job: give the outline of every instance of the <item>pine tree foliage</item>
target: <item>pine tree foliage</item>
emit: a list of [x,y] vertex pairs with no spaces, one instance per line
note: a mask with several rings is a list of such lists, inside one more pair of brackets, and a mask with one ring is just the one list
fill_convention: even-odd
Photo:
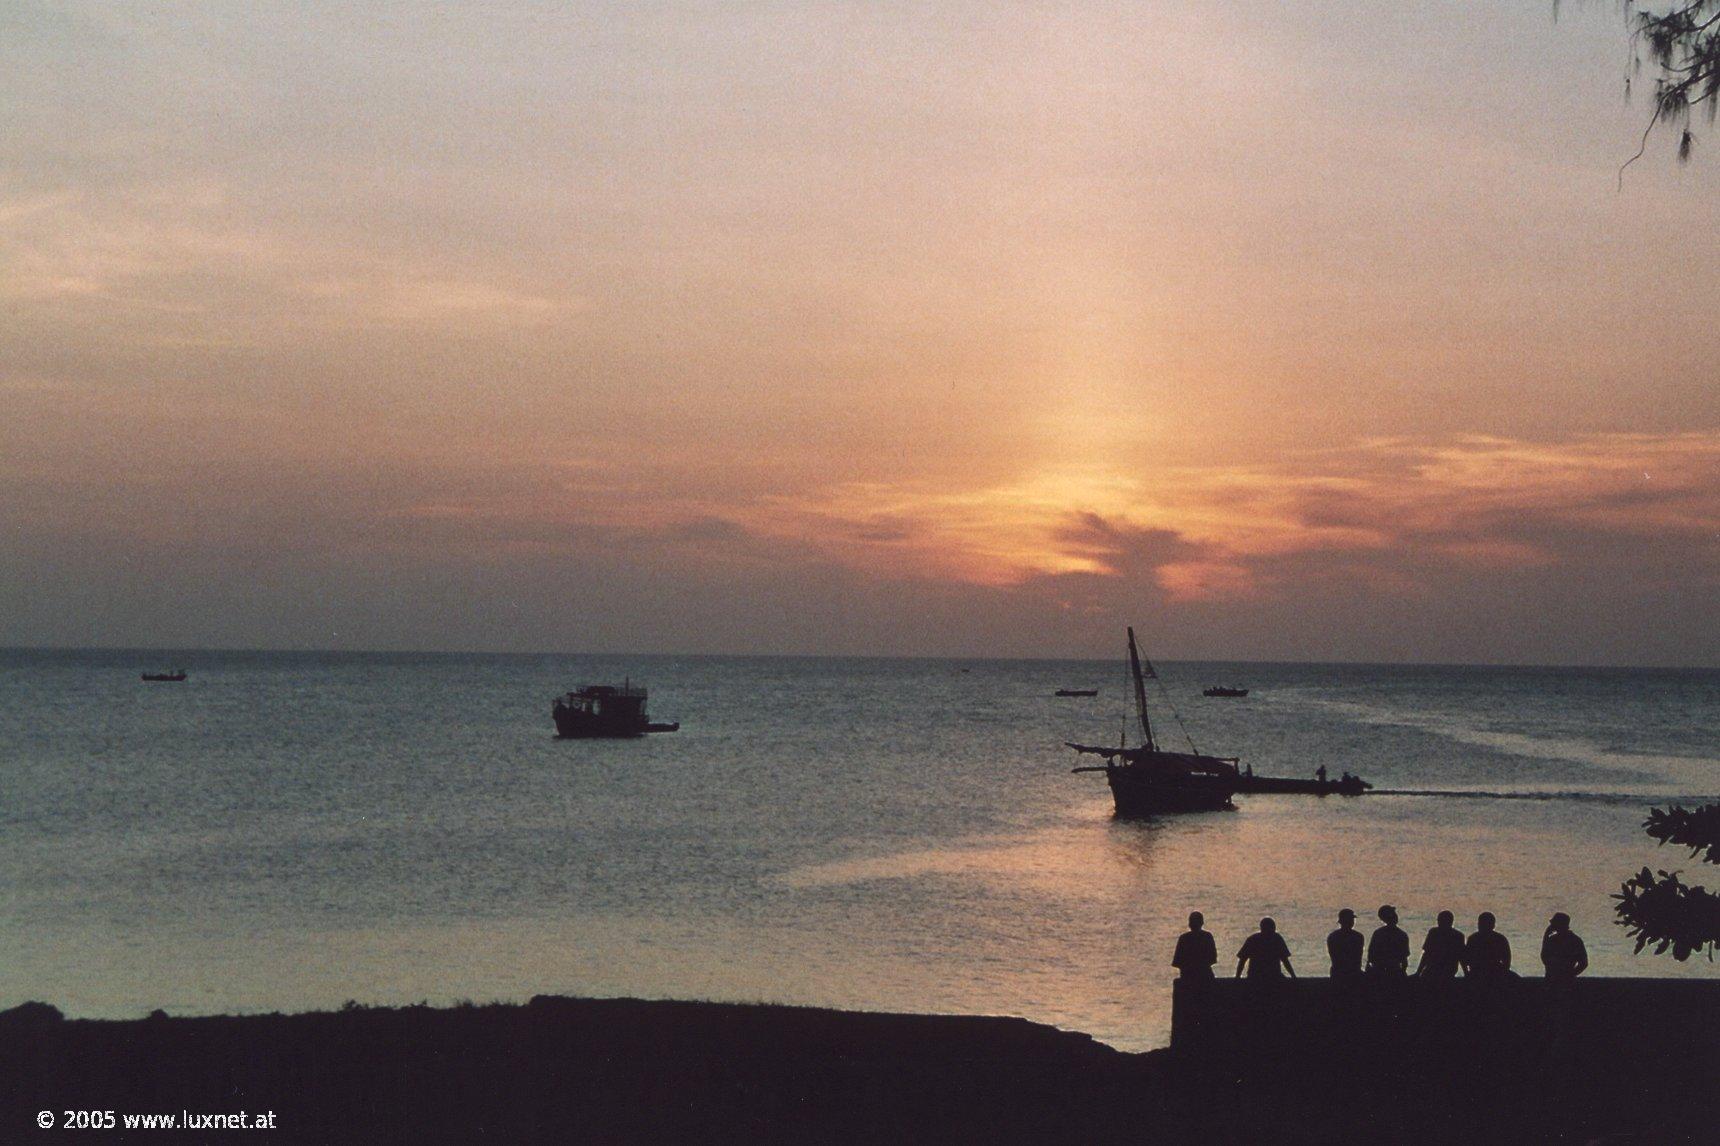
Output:
[[1720,108],[1720,0],[1683,0],[1651,10],[1637,7],[1635,0],[1625,0],[1625,9],[1632,23],[1633,70],[1639,72],[1645,60],[1656,69],[1653,114],[1644,135],[1643,147],[1656,125],[1665,124],[1679,129],[1678,155],[1681,161],[1688,161],[1695,140],[1690,126],[1692,110],[1699,107],[1711,124]]
[[[1683,883],[1678,872],[1652,871],[1646,867],[1623,883],[1615,905],[1616,922],[1635,938],[1637,954],[1652,945],[1656,954],[1670,953],[1681,962],[1706,948],[1711,961],[1720,945],[1720,895],[1701,886]],[[1662,844],[1688,847],[1693,857],[1699,856],[1708,863],[1720,864],[1720,803],[1694,808],[1651,809],[1643,829]]]

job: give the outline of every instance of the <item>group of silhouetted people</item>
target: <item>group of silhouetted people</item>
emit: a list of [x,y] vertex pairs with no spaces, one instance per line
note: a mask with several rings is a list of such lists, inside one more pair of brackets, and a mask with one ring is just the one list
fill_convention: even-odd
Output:
[[[1479,914],[1475,931],[1466,937],[1454,927],[1454,913],[1442,910],[1424,938],[1414,976],[1427,979],[1454,979],[1460,971],[1469,979],[1496,980],[1513,977],[1511,945],[1505,935],[1496,930],[1496,919],[1490,911]],[[1356,913],[1347,907],[1338,913],[1338,927],[1326,937],[1332,979],[1360,978],[1408,979],[1411,951],[1409,935],[1398,926],[1399,916],[1393,905],[1382,905],[1377,913],[1381,923],[1366,940],[1355,928]],[[1236,976],[1253,979],[1296,978],[1290,952],[1273,919],[1267,916],[1237,952]],[[1584,941],[1570,930],[1570,917],[1563,911],[1552,915],[1542,939],[1541,958],[1548,980],[1573,980],[1589,967]],[[1218,959],[1215,939],[1204,928],[1204,916],[1199,911],[1189,914],[1189,930],[1178,938],[1172,962],[1184,979],[1212,979]]]

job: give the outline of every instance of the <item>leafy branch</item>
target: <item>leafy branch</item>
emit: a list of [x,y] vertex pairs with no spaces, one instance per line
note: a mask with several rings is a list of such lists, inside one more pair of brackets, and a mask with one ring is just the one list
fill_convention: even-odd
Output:
[[[1655,955],[1669,952],[1681,963],[1706,948],[1710,961],[1720,946],[1720,895],[1701,886],[1683,883],[1678,872],[1652,871],[1647,866],[1623,883],[1615,899],[1615,922],[1635,938],[1637,954],[1653,944]],[[1708,863],[1720,864],[1720,802],[1691,809],[1676,806],[1665,809],[1651,809],[1643,825],[1645,832],[1661,844],[1685,847]]]
[[1720,897],[1700,886],[1687,885],[1681,881],[1677,872],[1652,872],[1646,867],[1622,885],[1620,894],[1614,895],[1616,920],[1636,941],[1634,951],[1639,954],[1652,943],[1656,954],[1665,954],[1669,949],[1675,959],[1682,962],[1706,946],[1711,961],[1720,942]]
[[1643,829],[1663,845],[1670,844],[1689,848],[1692,858],[1699,856],[1707,863],[1720,864],[1720,804],[1711,804],[1693,810],[1675,806],[1667,809],[1651,809]]

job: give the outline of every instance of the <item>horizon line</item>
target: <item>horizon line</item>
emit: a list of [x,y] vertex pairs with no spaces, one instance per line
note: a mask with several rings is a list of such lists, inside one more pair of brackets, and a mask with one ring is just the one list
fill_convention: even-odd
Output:
[[[246,653],[250,654],[460,657],[635,657],[703,659],[852,660],[948,662],[1090,663],[1124,659],[1120,656],[992,656],[941,654],[759,652],[689,652],[654,650],[496,650],[444,648],[371,648],[132,645],[96,646],[0,645],[0,653],[128,653],[149,654]],[[1655,664],[1350,660],[1313,659],[1299,660],[1277,658],[1260,660],[1208,656],[1204,657],[1154,657],[1158,663],[1372,668],[1460,668],[1642,671],[1720,671],[1720,664]]]

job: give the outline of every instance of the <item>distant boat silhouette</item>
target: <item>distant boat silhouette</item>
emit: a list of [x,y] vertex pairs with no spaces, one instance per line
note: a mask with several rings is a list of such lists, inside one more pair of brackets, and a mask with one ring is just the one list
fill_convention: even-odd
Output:
[[141,679],[146,682],[184,682],[189,678],[186,671],[181,669],[158,673],[150,673],[146,672],[141,674]]
[[554,700],[552,713],[559,735],[564,738],[631,738],[649,733],[678,731],[679,723],[652,723],[645,710],[647,691],[643,686],[631,686],[629,679],[623,686],[603,685],[584,685]]
[[1374,788],[1373,784],[1347,772],[1339,779],[1309,779],[1245,775],[1238,780],[1237,791],[1243,793],[1274,794],[1294,794],[1359,796]]
[[1130,669],[1143,742],[1140,747],[1104,747],[1065,742],[1079,753],[1103,756],[1107,762],[1101,766],[1078,766],[1072,772],[1103,772],[1112,791],[1116,813],[1121,816],[1140,816],[1167,813],[1220,810],[1232,807],[1231,798],[1239,786],[1237,759],[1162,750],[1155,740],[1145,699],[1144,675],[1156,676],[1149,661],[1144,672],[1132,627],[1128,631]]
[[1237,698],[1249,696],[1249,689],[1231,686],[1210,686],[1203,691],[1203,697],[1216,697]]
[[1059,689],[1053,694],[1057,697],[1093,697],[1097,695],[1098,689]]

